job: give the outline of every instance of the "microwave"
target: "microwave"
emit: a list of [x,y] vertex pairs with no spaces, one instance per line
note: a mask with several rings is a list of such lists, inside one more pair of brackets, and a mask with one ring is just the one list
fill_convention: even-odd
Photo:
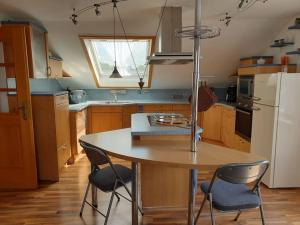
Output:
[[238,80],[238,88],[237,95],[238,93],[238,98],[252,99],[253,95],[254,87],[254,76],[240,76]]

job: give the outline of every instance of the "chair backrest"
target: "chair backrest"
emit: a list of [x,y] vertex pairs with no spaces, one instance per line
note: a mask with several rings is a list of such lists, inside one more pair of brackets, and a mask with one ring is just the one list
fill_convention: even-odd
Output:
[[262,178],[267,170],[269,166],[269,162],[267,161],[257,161],[259,162],[240,164],[230,164],[219,167],[216,171],[215,176],[225,181],[236,184],[245,184],[255,182],[256,180],[258,184]]
[[81,141],[79,141],[81,146],[82,146],[85,151],[86,155],[90,162],[91,162],[92,166],[96,166],[97,167],[98,165],[102,165],[110,163],[110,161],[107,155],[102,151],[96,148]]

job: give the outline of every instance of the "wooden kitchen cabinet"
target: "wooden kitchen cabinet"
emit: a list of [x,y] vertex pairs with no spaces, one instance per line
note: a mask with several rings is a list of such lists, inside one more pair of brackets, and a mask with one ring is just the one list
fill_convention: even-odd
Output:
[[86,134],[86,118],[87,110],[81,110],[83,111],[75,112],[70,112],[70,131],[71,151],[71,157],[68,162],[70,164],[74,163],[76,159],[76,156],[80,154],[83,149],[82,148],[78,140],[80,139],[80,137]]
[[171,104],[149,104],[148,106],[148,104],[143,106],[143,111],[146,113],[172,113],[173,111],[173,105]]
[[130,128],[131,126],[131,115],[137,113],[138,111],[138,106],[136,105],[127,105],[129,106],[124,106],[123,109],[123,128]]
[[181,114],[187,117],[191,117],[191,105],[189,104],[174,104],[172,108],[172,110],[174,113]]
[[199,120],[199,126],[203,128],[203,134],[200,136],[204,139],[202,140],[223,145],[227,147],[235,149],[246,152],[250,152],[250,142],[242,138],[235,133],[235,120],[236,110],[230,107],[219,105],[214,105],[208,110],[204,112],[198,114]]
[[[48,55],[47,32],[44,28],[39,27],[29,23],[30,22],[15,22],[5,21],[7,22],[2,22],[2,26],[14,27],[18,26],[19,28],[20,26],[25,28],[26,41],[27,49],[27,57],[29,73],[29,78],[47,78]],[[4,51],[4,56],[6,59],[6,61],[11,61],[12,53],[7,49],[3,49]],[[14,72],[12,68],[9,68],[7,72],[7,77],[15,77]]]
[[235,130],[235,116],[236,112],[234,108],[224,107],[222,107],[222,113],[221,136],[221,140],[224,144],[226,146],[231,148],[235,148],[237,146]]
[[122,106],[93,106],[88,108],[88,133],[94,133],[107,131],[121,129],[123,128],[123,113]]
[[213,106],[202,114],[202,123],[203,132],[201,136],[202,138],[217,141],[221,141],[221,136],[222,116],[222,106],[217,105],[213,105]]
[[58,181],[60,172],[61,169],[71,156],[70,135],[69,110],[69,103],[67,93],[62,95],[54,96],[32,96],[32,101],[33,117],[35,138],[36,150],[37,154],[38,174],[40,180],[53,181]]

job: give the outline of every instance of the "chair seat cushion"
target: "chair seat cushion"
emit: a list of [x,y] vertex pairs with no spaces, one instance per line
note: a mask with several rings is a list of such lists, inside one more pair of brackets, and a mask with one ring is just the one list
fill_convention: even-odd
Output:
[[[114,186],[116,178],[114,172],[110,166],[100,169],[98,169],[93,172],[89,175],[89,181],[98,188],[102,191],[106,192],[110,192],[113,191]],[[132,177],[132,170],[124,166],[115,163],[114,167],[117,172],[124,182],[127,183],[131,181]],[[119,181],[116,187],[117,188],[121,186],[123,186],[122,185]]]
[[[246,185],[242,184],[234,184],[221,180],[216,180],[213,185],[211,192],[212,192],[212,199],[213,207],[219,210],[224,211],[234,211],[238,210],[254,208],[258,207],[261,203],[260,199],[257,194],[252,192]],[[210,182],[204,182],[201,184],[201,188],[204,193],[207,193],[209,188]]]

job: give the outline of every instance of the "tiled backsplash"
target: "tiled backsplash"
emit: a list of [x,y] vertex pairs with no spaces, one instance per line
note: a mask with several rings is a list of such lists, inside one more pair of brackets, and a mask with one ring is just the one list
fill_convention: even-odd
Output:
[[[187,101],[192,92],[190,89],[151,89],[147,90],[143,90],[142,92],[139,90],[122,90],[117,93],[118,99],[123,101],[130,100],[170,100],[183,101]],[[86,90],[88,100],[94,101],[97,100],[113,100],[114,97],[110,90],[106,89],[88,89],[90,90]],[[221,102],[225,100],[226,92],[226,88],[215,88],[215,92]]]

